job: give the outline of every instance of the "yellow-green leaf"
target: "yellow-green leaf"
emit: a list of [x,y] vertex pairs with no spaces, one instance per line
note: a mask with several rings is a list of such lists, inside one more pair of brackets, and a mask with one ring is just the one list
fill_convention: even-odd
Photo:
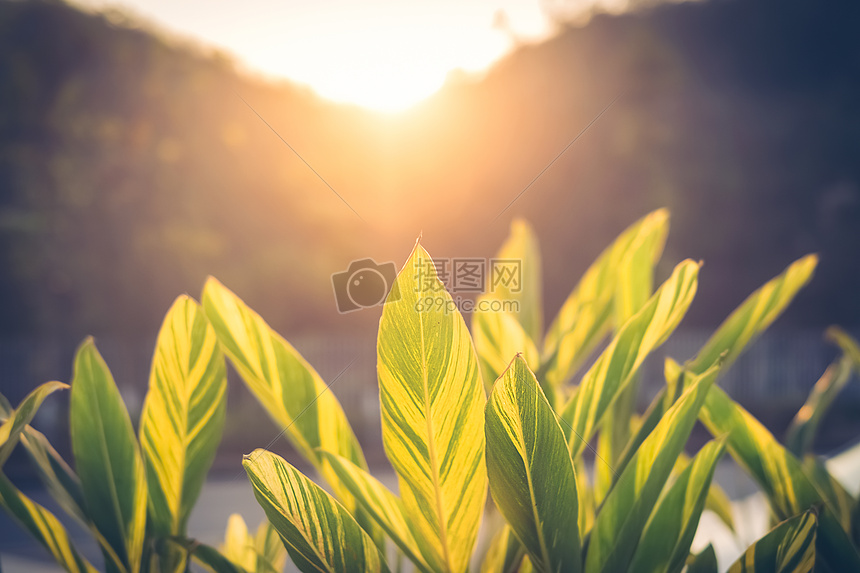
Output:
[[[424,556],[429,563],[439,563],[442,571],[461,572],[467,569],[485,504],[487,485],[484,458],[483,410],[485,395],[472,342],[463,320],[437,276],[430,255],[417,244],[392,288],[401,294],[399,300],[388,300],[383,308],[377,347],[383,442],[388,456],[398,476],[401,498],[416,537],[426,541],[431,551]],[[447,303],[428,307],[419,304],[430,296]]]
[[241,515],[233,513],[229,516],[226,529],[224,542],[219,547],[220,552],[231,562],[239,567],[249,571],[256,571],[257,557],[254,543],[249,533],[245,522]]
[[[828,500],[804,471],[801,462],[781,445],[763,425],[718,387],[713,387],[700,413],[700,419],[713,436],[729,434],[728,443],[729,452],[739,465],[745,469],[767,495],[774,512],[779,519],[786,519]],[[849,508],[833,506],[833,510],[846,530],[850,530]]]
[[816,513],[811,510],[784,521],[748,548],[742,556],[729,568],[729,573],[808,573],[814,570],[816,562],[816,536],[818,528]]
[[746,299],[721,325],[686,368],[698,375],[720,360],[724,370],[728,369],[752,341],[756,338],[780,315],[802,287],[808,283],[817,264],[817,256],[809,255],[791,264],[784,272],[761,287]]
[[543,350],[544,362],[548,363],[545,375],[551,384],[557,385],[562,383],[579,368],[601,340],[609,333],[612,323],[613,302],[618,268],[631,246],[650,236],[665,238],[668,228],[668,210],[660,209],[649,214],[626,229],[598,258],[589,268],[563,304],[557,316],[548,330]]
[[97,532],[97,538],[107,561],[130,573],[139,573],[146,521],[147,487],[143,461],[130,419],[111,373],[91,339],[87,339],[78,349],[75,359],[70,405],[71,443],[88,515]]
[[688,556],[686,563],[687,566],[686,573],[718,573],[718,569],[715,551],[712,544],[710,544],[698,554]]
[[578,526],[578,502],[575,473],[559,422],[525,361],[518,355],[494,387],[486,408],[487,468],[493,498],[509,525],[526,549],[535,570],[547,573],[559,571],[576,572],[581,570],[581,550]]
[[695,423],[699,411],[717,375],[718,368],[714,367],[698,378],[669,410],[642,444],[607,496],[597,515],[591,532],[584,570],[588,573],[608,573],[627,570],[639,542],[643,528],[656,502]]
[[[88,521],[82,509],[84,504],[79,480],[76,474],[50,443],[46,437],[31,426],[27,425],[21,433],[19,439],[33,462],[36,470],[43,485],[64,511],[77,520],[81,524],[87,527]],[[0,423],[5,422],[13,410],[6,399],[0,393]]]
[[826,338],[838,345],[842,351],[846,356],[850,357],[856,370],[860,373],[860,344],[842,329],[833,325],[826,331]]
[[562,416],[568,427],[563,427],[568,436],[570,451],[574,458],[579,455],[601,421],[604,414],[647,356],[668,338],[685,314],[696,292],[699,265],[688,260],[678,264],[671,276],[660,288],[644,307],[623,326],[610,344],[584,376],[577,391],[563,409]]
[[20,436],[35,415],[46,397],[57,390],[68,388],[68,385],[55,381],[45,383],[30,392],[22,401],[16,409],[11,412],[0,426],[0,469],[2,467],[17,444]]
[[[654,270],[664,248],[668,224],[661,227],[662,233],[656,232],[639,236],[631,245],[622,260],[618,272],[614,300],[614,320],[617,331],[644,306],[652,295],[654,287]],[[629,382],[606,412],[600,433],[598,444],[597,455],[608,463],[595,465],[593,494],[597,503],[601,502],[613,481],[614,476],[608,464],[616,464],[631,436],[631,426],[638,394],[638,375],[634,374]]]
[[389,570],[373,539],[363,530],[346,509],[333,498],[283,459],[265,450],[258,449],[244,459],[243,464],[254,489],[255,497],[264,510],[268,519],[279,533],[295,565],[304,573],[324,571],[335,573],[375,573]]
[[18,490],[4,475],[0,473],[0,505],[22,525],[42,545],[50,552],[56,562],[70,573],[98,573],[95,568],[81,556],[73,545],[66,530],[53,514],[40,505],[34,502]]
[[515,354],[521,353],[526,361],[533,370],[537,369],[539,365],[539,354],[536,345],[513,315],[502,311],[497,312],[489,311],[477,311],[473,314],[472,325],[472,332],[476,351],[481,367],[482,376],[485,388],[488,392],[492,390],[493,383],[504,371]]
[[249,571],[235,564],[213,547],[199,543],[195,540],[189,540],[189,544],[191,548],[193,559],[207,570],[213,573],[255,573],[253,570]]
[[540,250],[534,231],[526,221],[516,218],[511,224],[510,234],[495,256],[496,265],[487,269],[487,277],[485,293],[480,299],[485,300],[514,301],[518,308],[512,309],[511,313],[531,340],[539,341],[543,333],[542,278]]
[[845,354],[831,364],[814,386],[807,399],[792,421],[786,433],[786,447],[800,458],[810,452],[820,423],[825,413],[839,393],[850,379],[853,361],[850,356]]
[[[28,425],[20,435],[20,442],[24,447],[34,464],[41,481],[46,489],[66,513],[75,518],[81,525],[88,526],[88,521],[83,510],[84,503],[79,480],[75,473],[61,456],[51,445],[44,435]],[[0,403],[0,422],[5,421],[12,409],[5,409],[5,404]]]
[[146,462],[150,512],[154,531],[160,535],[184,535],[188,518],[201,489],[221,439],[226,409],[226,371],[223,356],[214,332],[198,304],[185,295],[176,300],[165,318],[157,339],[147,394],[141,416],[140,439]]
[[506,522],[495,534],[481,564],[481,573],[516,573],[519,569],[525,555],[525,549],[514,534],[510,526]]
[[627,573],[680,573],[684,566],[703,510],[717,463],[725,450],[725,440],[714,440],[704,446],[661,497],[648,519]]
[[[268,324],[233,293],[211,276],[205,286],[202,298],[203,307],[225,352],[246,384],[294,446],[321,474],[331,486],[337,496],[351,512],[356,509],[355,501],[339,481],[335,473],[320,457],[318,449],[335,452],[363,468],[367,468],[363,453],[339,402],[313,367],[282,337],[270,328]],[[369,517],[360,512],[355,516],[363,526],[370,526]]]
[[322,452],[342,482],[363,507],[404,553],[407,558],[421,571],[432,573],[433,567],[427,564],[419,547],[421,543],[414,536],[401,500],[368,472],[360,468],[348,460],[334,454]]
[[285,566],[287,555],[285,547],[280,536],[268,520],[264,520],[258,527],[254,537],[254,546],[257,553],[257,573],[281,573]]

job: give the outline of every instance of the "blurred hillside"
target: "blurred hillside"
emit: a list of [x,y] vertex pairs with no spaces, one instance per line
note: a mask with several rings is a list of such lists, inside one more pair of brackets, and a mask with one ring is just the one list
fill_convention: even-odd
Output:
[[[819,251],[822,262],[814,282],[784,319],[783,325],[860,324],[860,45],[860,3],[804,0],[720,0],[674,5],[625,16],[596,16],[586,27],[568,28],[547,43],[522,47],[480,79],[453,75],[444,90],[409,113],[387,116],[325,102],[301,87],[267,82],[242,73],[223,55],[142,29],[119,14],[86,14],[57,1],[0,1],[0,335],[47,335],[72,344],[87,334],[153,335],[172,299],[182,291],[197,296],[207,274],[216,275],[283,332],[374,332],[377,310],[338,316],[328,277],[359,257],[403,263],[418,233],[434,256],[489,256],[501,242],[514,215],[530,219],[538,232],[545,258],[547,314],[555,312],[583,269],[622,228],[654,207],[668,206],[674,216],[664,271],[684,256],[705,260],[700,293],[687,324],[714,325],[748,293],[802,254]],[[590,120],[619,93],[619,101],[507,211],[499,213]],[[299,161],[236,96],[240,94],[361,214],[357,217]]]

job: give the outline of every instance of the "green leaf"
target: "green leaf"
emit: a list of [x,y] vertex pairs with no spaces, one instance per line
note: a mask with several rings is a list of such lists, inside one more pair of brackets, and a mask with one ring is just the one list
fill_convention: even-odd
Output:
[[490,546],[481,564],[481,573],[517,573],[525,555],[525,549],[514,534],[510,526],[506,523],[497,531],[492,540]]
[[837,395],[844,387],[850,378],[852,367],[852,359],[846,355],[831,364],[814,386],[807,400],[793,419],[787,431],[786,438],[786,447],[796,455],[802,457],[811,450],[818,427],[825,413]]
[[495,386],[486,407],[487,468],[493,499],[516,535],[525,547],[535,570],[544,572],[567,571],[581,571],[581,551],[578,527],[578,501],[575,474],[559,422],[525,361],[517,356]]
[[257,557],[254,543],[249,533],[245,522],[241,515],[234,513],[229,516],[226,529],[224,543],[218,548],[222,555],[235,565],[248,571],[256,571]]
[[68,388],[68,385],[55,381],[42,384],[28,394],[15,410],[10,413],[0,427],[0,469],[2,467],[17,444],[21,433],[34,417],[45,398],[52,393],[60,389]]
[[[42,484],[64,511],[85,526],[89,525],[82,508],[84,503],[79,480],[75,473],[55,449],[51,445],[46,437],[28,424],[20,435],[20,442],[24,447],[34,464]],[[13,410],[4,397],[0,393],[0,422],[5,422]]]
[[485,389],[491,392],[494,381],[505,371],[513,356],[521,353],[531,369],[537,369],[540,358],[535,344],[513,315],[503,312],[477,311],[473,314],[472,325],[472,330],[476,352],[479,359]]
[[725,440],[714,440],[705,445],[662,496],[648,519],[627,573],[680,573],[685,564],[706,500],[717,463],[725,450]]
[[254,573],[253,570],[249,571],[235,564],[213,547],[193,541],[189,541],[191,548],[193,559],[204,567],[205,569],[214,573]]
[[145,528],[147,489],[143,462],[128,413],[111,374],[91,339],[87,339],[78,349],[75,359],[70,405],[71,443],[86,505],[87,514],[94,526],[107,563],[130,573],[139,573]]
[[158,336],[147,393],[141,414],[140,439],[146,462],[150,512],[154,532],[159,535],[184,535],[191,510],[200,492],[221,439],[226,409],[226,372],[224,359],[214,332],[198,304],[186,296],[181,296],[174,303],[166,315]]
[[784,272],[764,285],[747,298],[723,323],[700,351],[694,360],[687,364],[685,368],[698,375],[720,360],[722,361],[724,371],[730,367],[752,341],[756,339],[784,310],[800,289],[808,283],[817,264],[817,256],[809,255],[791,264]]
[[[363,468],[367,467],[361,448],[337,399],[319,375],[294,348],[233,293],[215,279],[210,277],[203,290],[202,305],[225,352],[248,387],[279,426],[285,429],[286,435],[295,448],[318,470],[347,508],[352,512],[356,507],[354,500],[329,466],[320,458],[319,449],[335,452]],[[357,517],[362,525],[369,525],[368,517],[359,511]]]
[[[644,306],[652,295],[654,287],[654,271],[664,247],[668,225],[663,225],[663,233],[652,233],[638,237],[629,248],[619,266],[614,299],[614,321],[618,330]],[[635,407],[638,394],[638,375],[634,375],[629,382],[606,412],[600,434],[597,454],[610,464],[616,464],[631,436],[631,421],[635,413]],[[595,475],[593,491],[595,500],[600,503],[613,482],[614,476],[608,464],[597,464],[594,471]]]
[[[800,461],[776,441],[772,434],[757,420],[733,400],[720,388],[713,387],[699,415],[701,420],[714,437],[729,434],[728,450],[737,463],[748,472],[766,494],[778,519],[786,519],[828,500],[804,471]],[[850,516],[846,507],[832,507],[846,530],[850,529]]]
[[257,553],[257,565],[256,569],[258,573],[279,573],[283,571],[286,561],[287,555],[285,547],[278,533],[268,520],[264,520],[258,527],[254,539],[254,546]]
[[42,545],[50,552],[56,562],[67,571],[71,573],[97,573],[96,569],[80,555],[72,543],[66,530],[53,514],[21,493],[4,475],[0,473],[0,505],[24,527]]
[[687,566],[686,573],[718,573],[718,568],[715,551],[712,544],[710,544],[698,554],[688,556],[686,563]]
[[[409,524],[409,518],[400,499],[369,473],[344,458],[327,452],[322,452],[342,482],[359,503],[373,518],[418,569],[427,573],[431,573],[433,569],[422,556],[421,542],[415,538]],[[425,547],[424,552],[429,550]]]
[[[387,454],[399,478],[399,490],[415,536],[427,542],[428,552],[424,556],[428,563],[444,571],[459,572],[467,569],[485,504],[487,487],[484,457],[483,409],[485,398],[477,360],[468,331],[450,296],[437,276],[432,259],[421,245],[417,245],[396,280],[392,291],[400,292],[400,299],[387,301],[383,308],[377,345],[383,443]],[[427,307],[420,304],[431,297],[446,303]]]
[[[485,300],[516,301],[518,309],[511,312],[529,338],[534,341],[540,340],[543,334],[542,277],[540,252],[537,239],[531,226],[525,220],[515,219],[511,224],[510,234],[495,256],[495,260],[501,263],[498,268],[489,268],[485,293],[480,299]],[[515,270],[513,276],[496,276],[514,268],[519,270],[518,277]],[[510,266],[503,263],[510,262]]]
[[668,228],[668,210],[661,209],[651,213],[629,227],[598,258],[589,268],[563,304],[557,316],[550,327],[546,337],[543,352],[544,360],[548,365],[544,376],[554,385],[559,385],[578,369],[599,343],[609,332],[612,322],[613,302],[618,268],[631,246],[650,236],[665,238]]
[[838,345],[844,354],[851,358],[855,368],[860,372],[860,344],[850,336],[842,329],[832,325],[826,332],[826,338]]
[[280,535],[295,565],[303,572],[327,571],[336,573],[389,571],[384,559],[372,539],[359,525],[342,505],[283,459],[265,450],[258,449],[244,459],[243,464],[253,487],[256,499],[263,508],[267,517]]
[[685,314],[696,292],[699,265],[689,260],[679,264],[671,276],[641,310],[623,326],[610,344],[584,376],[577,391],[562,410],[562,417],[567,423],[566,431],[572,458],[580,454],[607,410],[647,356],[668,338]]
[[586,573],[625,571],[629,565],[649,515],[654,506],[695,423],[699,411],[718,373],[718,368],[714,367],[698,378],[670,409],[643,443],[608,494],[598,513],[591,533],[585,565]]
[[748,571],[758,573],[808,573],[814,570],[816,562],[816,538],[818,523],[815,512],[811,510],[784,521],[748,548],[744,554],[729,568],[729,573],[743,573]]

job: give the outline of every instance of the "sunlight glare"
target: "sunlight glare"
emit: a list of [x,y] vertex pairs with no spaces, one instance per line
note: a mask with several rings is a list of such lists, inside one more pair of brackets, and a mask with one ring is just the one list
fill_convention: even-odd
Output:
[[[438,90],[452,71],[481,72],[516,46],[517,42],[539,40],[550,34],[552,26],[536,0],[476,0],[469,2],[458,0],[369,0],[359,3],[349,0],[319,0],[311,3],[268,0],[246,0],[241,3],[210,3],[203,0],[120,0],[120,4],[130,11],[172,32],[191,35],[204,42],[235,54],[243,66],[274,78],[286,78],[308,86],[323,97],[383,111],[396,111],[410,107]],[[115,0],[77,0],[83,4],[96,7],[116,4]]]

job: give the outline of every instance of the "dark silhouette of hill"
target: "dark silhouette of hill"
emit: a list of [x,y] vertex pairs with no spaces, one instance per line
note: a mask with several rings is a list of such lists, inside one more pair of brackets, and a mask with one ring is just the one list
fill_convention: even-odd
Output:
[[[207,273],[219,277],[282,331],[372,332],[378,311],[337,315],[328,275],[346,268],[352,258],[404,261],[418,233],[432,254],[442,257],[490,255],[502,240],[513,215],[528,218],[537,230],[545,256],[547,314],[554,313],[584,268],[622,228],[652,208],[668,205],[674,216],[664,271],[683,256],[705,260],[699,296],[687,324],[714,325],[748,293],[802,254],[819,251],[822,263],[814,283],[785,317],[785,325],[859,324],[860,320],[860,47],[856,30],[860,9],[856,3],[803,0],[720,0],[666,6],[623,16],[596,16],[585,28],[567,28],[546,43],[522,47],[479,79],[456,76],[435,96],[404,114],[388,116],[325,101],[291,83],[270,83],[239,72],[226,57],[140,29],[116,16],[85,13],[56,1],[0,1],[0,266],[0,324],[5,335],[46,333],[63,340],[116,332],[154,336],[163,313],[178,293],[198,294]],[[359,218],[300,162],[236,96],[240,94],[358,211]],[[617,103],[507,210],[502,211],[570,140],[620,93]]]

